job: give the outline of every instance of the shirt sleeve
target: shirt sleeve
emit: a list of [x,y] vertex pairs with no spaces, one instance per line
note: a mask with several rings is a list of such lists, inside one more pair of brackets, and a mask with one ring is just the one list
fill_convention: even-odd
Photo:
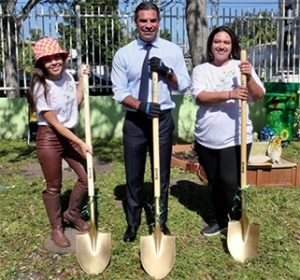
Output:
[[191,82],[190,76],[187,70],[187,69],[183,54],[180,48],[177,52],[177,56],[175,60],[176,62],[176,64],[173,69],[177,79],[178,85],[178,92],[182,93],[190,86]]
[[255,71],[253,67],[252,66],[251,74],[255,81],[255,82],[263,89],[264,95],[266,91],[264,86],[262,82]]
[[128,81],[126,65],[125,61],[122,59],[121,50],[119,50],[115,55],[113,60],[112,67],[112,71],[111,75],[112,83],[113,84],[112,89],[114,94],[113,98],[119,103],[123,103],[122,102],[127,96],[131,95],[131,94],[128,89]]
[[191,88],[192,95],[196,101],[196,99],[198,94],[205,90],[206,89],[205,82],[205,73],[203,73],[203,67],[199,66],[197,66],[193,69],[192,76],[192,90]]

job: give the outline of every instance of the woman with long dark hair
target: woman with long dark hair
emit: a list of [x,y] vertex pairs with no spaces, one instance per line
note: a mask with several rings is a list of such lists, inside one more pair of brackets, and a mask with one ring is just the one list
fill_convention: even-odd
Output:
[[[265,90],[262,84],[249,61],[240,62],[240,48],[238,40],[233,31],[228,26],[221,26],[212,31],[208,38],[207,45],[207,62],[194,67],[192,75],[192,93],[199,107],[196,118],[195,133],[195,149],[198,155],[199,162],[203,167],[207,176],[211,189],[211,201],[215,211],[215,216],[202,231],[204,235],[209,236],[224,232],[227,230],[228,221],[232,219],[239,220],[241,214],[240,207],[240,150],[241,140],[240,129],[241,125],[240,112],[240,108],[241,100],[257,101],[263,97]],[[247,114],[247,150],[249,156],[252,140],[252,123]],[[247,87],[241,86],[241,74],[247,75]],[[248,104],[247,106],[247,112],[249,112]]]
[[[65,70],[65,62],[68,56],[68,52],[60,48],[58,41],[52,38],[43,38],[36,43],[33,49],[35,57],[35,72],[32,78],[28,99],[30,103],[30,107],[36,110],[38,118],[38,126],[36,140],[36,146],[37,154],[46,182],[46,188],[42,194],[43,199],[51,226],[51,237],[56,245],[60,247],[66,247],[70,246],[70,240],[64,235],[63,219],[72,224],[80,231],[87,231],[89,226],[80,216],[81,206],[86,196],[87,192],[86,153],[92,152],[92,148],[90,147],[75,134],[74,129],[78,120],[78,107],[83,99],[83,74],[90,74],[90,67],[82,65],[80,69],[80,78],[78,87],[77,89],[74,79],[70,73]],[[71,193],[68,209],[62,214],[60,200],[62,184],[62,161],[64,158],[77,175],[78,179]]]

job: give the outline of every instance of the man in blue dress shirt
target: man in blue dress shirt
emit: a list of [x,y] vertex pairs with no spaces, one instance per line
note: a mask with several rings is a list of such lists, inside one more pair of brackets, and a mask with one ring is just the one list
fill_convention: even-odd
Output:
[[[172,89],[183,93],[190,84],[190,78],[186,66],[182,51],[177,45],[157,36],[160,23],[160,13],[158,7],[150,2],[143,2],[135,9],[135,23],[137,28],[138,38],[118,50],[113,59],[112,78],[114,97],[116,101],[122,104],[126,113],[123,128],[123,137],[126,178],[126,216],[128,226],[123,238],[124,242],[131,242],[135,240],[137,231],[141,223],[141,215],[143,207],[146,207],[146,202],[144,186],[144,176],[147,150],[153,160],[152,145],[152,117],[159,117],[160,171],[161,201],[162,212],[160,216],[160,224],[162,232],[166,235],[170,234],[167,224],[168,198],[168,192],[170,177],[170,170],[174,124],[171,112],[175,105],[171,98]],[[151,71],[159,73],[158,92],[158,103],[152,102],[151,89]]]

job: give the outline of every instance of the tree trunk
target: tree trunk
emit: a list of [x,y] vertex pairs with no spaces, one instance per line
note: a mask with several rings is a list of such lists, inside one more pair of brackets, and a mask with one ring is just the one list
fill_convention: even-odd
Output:
[[31,0],[26,3],[23,7],[21,12],[17,15],[14,14],[14,10],[17,2],[17,0],[7,0],[5,4],[3,4],[3,10],[1,9],[2,13],[9,15],[8,17],[4,17],[3,20],[4,29],[3,30],[3,38],[5,38],[6,45],[4,53],[5,57],[4,59],[5,77],[6,86],[10,88],[7,92],[6,96],[10,98],[20,97],[19,84],[19,75],[17,63],[17,53],[19,33],[22,23],[27,17],[30,10],[41,0]]
[[5,52],[5,65],[6,81],[6,85],[11,89],[7,91],[7,92],[6,96],[9,98],[13,98],[20,97],[19,84],[19,79],[17,65],[17,55],[16,51],[17,49],[17,45],[15,33],[17,31],[15,28],[14,23],[12,17],[7,19],[7,24],[11,25],[10,26],[10,34],[7,34],[7,39],[10,40],[10,46],[9,50],[8,47]]
[[11,98],[20,97],[19,90],[18,81],[17,56],[16,58],[17,52],[17,45],[15,33],[19,31],[15,27],[15,19],[13,15],[14,8],[16,4],[16,0],[7,0],[6,5],[3,12],[11,16],[4,17],[3,22],[4,27],[3,34],[3,38],[5,38],[6,44],[4,55],[4,64],[5,74],[4,79],[5,77],[6,86],[10,88],[6,93],[7,97]]
[[194,67],[199,64],[204,62],[206,55],[205,56],[206,50],[206,45],[208,34],[207,28],[206,9],[206,0],[186,0],[186,14],[187,30],[189,41],[190,52],[193,66]]

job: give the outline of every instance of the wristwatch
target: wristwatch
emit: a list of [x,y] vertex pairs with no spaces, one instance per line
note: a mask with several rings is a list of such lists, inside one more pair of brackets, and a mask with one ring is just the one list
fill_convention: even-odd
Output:
[[168,70],[166,74],[167,77],[169,78],[173,77],[174,73],[173,69],[172,68],[168,68]]

